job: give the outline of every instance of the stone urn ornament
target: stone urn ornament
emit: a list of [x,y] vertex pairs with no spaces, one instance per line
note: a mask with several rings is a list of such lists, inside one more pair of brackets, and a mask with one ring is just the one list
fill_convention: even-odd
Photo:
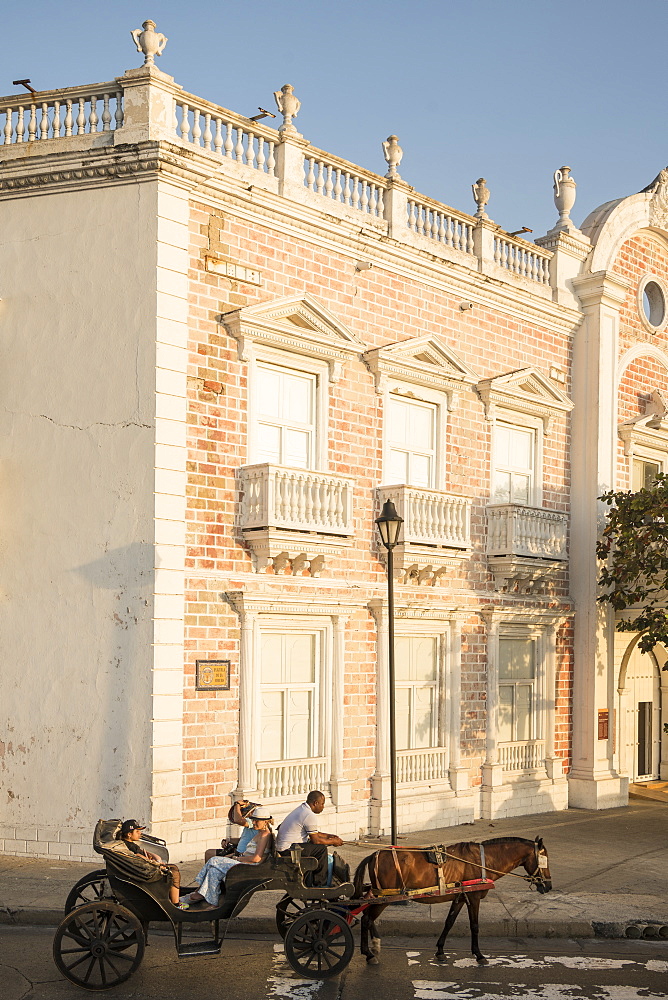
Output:
[[280,91],[274,93],[276,104],[279,111],[283,116],[283,123],[279,129],[279,133],[283,134],[287,133],[298,134],[296,129],[293,124],[292,119],[297,116],[302,104],[294,94],[294,89],[292,85],[284,84]]
[[554,172],[554,203],[560,215],[553,231],[572,231],[576,229],[570,217],[570,212],[576,200],[576,183],[570,175],[571,167],[563,166]]
[[403,156],[403,151],[399,144],[397,135],[390,135],[382,144],[385,159],[388,165],[388,170],[386,174],[386,178],[401,178],[397,168],[400,164]]
[[143,30],[135,29],[130,32],[136,46],[138,52],[143,52],[144,56],[144,65],[154,66],[155,55],[160,56],[164,50],[168,40],[163,34],[155,31],[156,23],[151,20],[146,20],[142,26]]
[[475,214],[475,218],[482,219],[489,219],[485,209],[490,197],[490,192],[486,185],[486,179],[481,176],[472,186],[472,191],[474,200],[478,206]]

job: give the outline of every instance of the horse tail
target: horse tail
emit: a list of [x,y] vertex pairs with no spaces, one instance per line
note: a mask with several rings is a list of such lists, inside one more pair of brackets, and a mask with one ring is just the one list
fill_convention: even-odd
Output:
[[368,870],[369,874],[369,881],[371,881],[371,862],[375,859],[377,852],[369,855],[358,864],[353,879],[354,895],[357,899],[361,898],[364,890],[364,879],[365,871]]

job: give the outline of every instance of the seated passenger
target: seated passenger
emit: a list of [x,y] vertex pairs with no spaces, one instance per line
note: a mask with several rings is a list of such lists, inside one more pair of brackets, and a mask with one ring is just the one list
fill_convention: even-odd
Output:
[[281,823],[277,832],[277,852],[283,856],[289,856],[293,847],[298,846],[302,848],[302,857],[316,857],[319,866],[312,872],[307,873],[307,883],[317,887],[325,887],[328,881],[328,846],[342,846],[343,842],[337,835],[321,832],[318,816],[322,813],[325,805],[325,796],[320,790],[312,790],[308,794],[304,803],[292,811]]
[[205,852],[204,859],[205,863],[213,857],[232,856],[244,853],[249,842],[255,836],[251,817],[253,810],[260,804],[244,799],[235,802],[228,812],[228,818],[229,822],[245,828],[239,838],[222,839],[220,849],[209,849]]
[[140,847],[137,842],[141,839],[142,831],[147,828],[138,824],[136,820],[132,819],[123,822],[117,834],[117,839],[121,840],[130,853],[139,855],[155,865],[163,874],[171,876],[171,882],[169,890],[169,899],[174,905],[179,906],[180,871],[176,865],[165,864],[158,856]]
[[239,864],[254,865],[262,862],[272,847],[273,835],[271,828],[272,818],[270,811],[258,805],[253,811],[252,820],[254,834],[242,855],[231,857],[214,856],[207,861],[194,880],[199,889],[181,898],[180,903],[184,907],[206,901],[207,906],[200,907],[201,909],[216,908],[218,904],[221,888],[229,870],[234,866]]

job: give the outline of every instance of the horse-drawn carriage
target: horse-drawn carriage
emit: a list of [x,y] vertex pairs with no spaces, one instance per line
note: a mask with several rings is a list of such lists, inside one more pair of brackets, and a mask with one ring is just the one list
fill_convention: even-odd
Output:
[[[121,826],[118,820],[98,821],[92,845],[105,859],[105,867],[80,878],[67,897],[65,916],[56,930],[53,947],[54,960],[61,973],[75,985],[95,991],[108,989],[125,981],[141,966],[150,922],[161,922],[172,927],[178,957],[219,954],[230,924],[258,891],[281,890],[284,894],[276,908],[276,926],[284,940],[285,958],[302,978],[325,979],[343,972],[355,953],[352,926],[362,917],[362,953],[375,965],[380,944],[373,922],[387,905],[412,898],[419,902],[453,902],[437,948],[437,957],[442,956],[444,938],[465,902],[471,922],[473,954],[484,962],[477,943],[477,911],[480,900],[494,884],[493,872],[500,876],[521,865],[527,869],[529,880],[543,892],[549,888],[546,851],[538,837],[535,843],[511,837],[516,849],[501,871],[495,858],[485,873],[484,851],[478,853],[479,861],[453,857],[463,865],[461,879],[473,865],[466,881],[445,882],[443,858],[454,859],[444,848],[436,848],[444,857],[432,860],[430,850],[390,848],[370,856],[358,868],[354,881],[325,888],[306,885],[304,875],[318,866],[316,858],[302,856],[301,848],[295,847],[288,858],[273,853],[257,865],[236,865],[228,871],[223,894],[216,909],[182,909],[170,902],[168,877],[147,879],[140,865],[134,867],[131,856],[114,852],[115,834]],[[421,887],[406,886],[400,863],[403,855],[419,855],[427,873]],[[164,841],[144,835],[142,845],[167,862],[168,854]],[[389,876],[382,881],[378,858],[382,853],[389,863]],[[461,845],[455,847],[480,849],[482,845]],[[368,885],[364,880],[365,868],[371,878]],[[368,946],[368,930],[372,937],[372,947]],[[196,887],[183,887],[183,893]]]

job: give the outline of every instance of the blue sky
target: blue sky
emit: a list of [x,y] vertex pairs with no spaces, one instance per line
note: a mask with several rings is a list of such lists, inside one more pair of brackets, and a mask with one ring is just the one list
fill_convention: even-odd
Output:
[[384,174],[381,140],[396,132],[404,149],[401,176],[419,192],[471,213],[475,210],[469,185],[482,174],[490,187],[489,216],[510,231],[527,225],[539,236],[557,221],[552,199],[552,173],[563,164],[570,165],[578,185],[578,200],[572,214],[578,224],[596,205],[644,188],[668,161],[665,66],[668,35],[668,0],[414,0],[400,4],[391,0],[339,0],[334,4],[248,0],[244,3],[115,0],[111,3],[33,0],[30,4],[5,6],[2,17],[3,54],[0,93],[13,94],[12,79],[27,77],[41,90],[112,79],[142,61],[128,33],[149,16],[170,39],[158,65],[188,91],[245,115],[255,114],[258,105],[275,111],[272,93],[289,81],[303,105],[295,125],[314,145]]

